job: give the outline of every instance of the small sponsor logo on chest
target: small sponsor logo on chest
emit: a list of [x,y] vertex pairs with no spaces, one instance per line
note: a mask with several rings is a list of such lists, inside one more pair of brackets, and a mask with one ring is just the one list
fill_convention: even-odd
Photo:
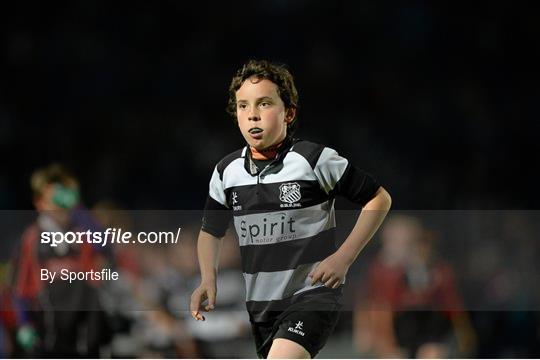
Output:
[[233,191],[231,195],[231,201],[233,206],[233,210],[236,211],[242,210],[242,206],[241,205],[237,205],[238,203],[238,195],[236,191]]

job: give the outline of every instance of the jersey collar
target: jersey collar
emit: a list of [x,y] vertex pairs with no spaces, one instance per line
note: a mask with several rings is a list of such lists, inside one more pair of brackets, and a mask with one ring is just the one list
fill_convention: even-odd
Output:
[[[294,139],[288,136],[287,136],[283,143],[279,148],[277,152],[276,158],[270,163],[271,167],[282,162],[286,155],[291,149],[294,143],[298,141],[298,139]],[[258,168],[252,158],[251,150],[248,144],[244,149],[245,157],[244,166],[246,171],[253,176],[257,176],[262,169],[258,169]]]

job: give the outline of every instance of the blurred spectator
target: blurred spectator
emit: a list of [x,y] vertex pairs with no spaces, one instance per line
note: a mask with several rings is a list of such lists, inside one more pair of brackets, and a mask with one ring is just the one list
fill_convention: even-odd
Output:
[[539,287],[530,285],[539,283],[540,269],[537,260],[540,248],[535,240],[539,230],[538,212],[534,211],[476,211],[468,214],[468,231],[475,240],[468,247],[461,267],[465,292],[468,297],[468,306],[472,311],[471,318],[478,334],[478,357],[535,358],[540,355],[540,314],[537,310],[539,295]]
[[[190,358],[198,355],[192,338],[186,329],[183,319],[175,317],[172,301],[177,290],[185,285],[185,281],[170,262],[171,254],[175,254],[184,242],[182,235],[179,243],[174,245],[146,244],[111,244],[114,265],[119,274],[119,279],[108,284],[104,293],[105,307],[113,321],[114,335],[111,348],[111,355],[117,357],[160,357]],[[115,202],[103,201],[95,205],[93,209],[95,216],[104,228],[114,228],[132,232],[135,219],[129,211],[123,210]],[[160,227],[154,220],[154,214],[159,214],[158,218],[167,220],[173,218],[175,223],[179,219],[166,213],[150,212],[138,212],[138,220],[148,223],[154,231]],[[179,260],[183,265],[185,258]]]
[[218,298],[216,309],[207,316],[207,321],[203,322],[194,321],[187,310],[192,291],[199,283],[199,277],[196,246],[196,241],[199,229],[196,223],[190,226],[184,227],[182,233],[182,243],[180,247],[176,247],[170,258],[172,263],[183,279],[184,289],[176,294],[175,303],[183,305],[179,314],[183,318],[185,318],[189,331],[196,340],[198,350],[201,357],[206,358],[232,358],[244,355],[253,355],[242,348],[246,346],[244,340],[251,336],[249,320],[244,308],[245,304],[245,297],[244,282],[240,268],[240,256],[237,241],[229,231],[223,241],[220,256],[220,268],[217,280],[217,293]]
[[0,358],[8,358],[14,356],[12,343],[14,343],[16,323],[16,314],[13,308],[12,299],[8,287],[7,279],[8,265],[0,262]]
[[426,231],[417,218],[404,216],[394,216],[387,221],[382,232],[382,247],[378,255],[370,266],[367,284],[367,304],[363,303],[359,304],[355,317],[355,342],[359,351],[381,357],[443,358],[453,356],[470,356],[474,345],[474,335],[466,314],[463,310],[462,300],[457,291],[451,266],[440,259],[435,252],[433,247],[434,235]]
[[99,268],[100,257],[90,244],[64,243],[54,247],[41,243],[40,236],[43,231],[87,231],[89,222],[86,217],[75,216],[79,201],[79,185],[77,179],[60,165],[54,164],[33,172],[31,179],[34,205],[38,212],[37,220],[27,228],[22,237],[20,245],[15,250],[14,258],[13,289],[18,315],[18,327],[15,345],[15,353],[19,356],[33,356],[38,357],[49,356],[60,357],[99,356],[100,347],[107,341],[107,324],[101,311],[101,307],[96,288],[98,284],[85,281],[70,282],[57,280],[51,283],[40,279],[41,269],[60,272],[63,268],[72,271],[85,271]]

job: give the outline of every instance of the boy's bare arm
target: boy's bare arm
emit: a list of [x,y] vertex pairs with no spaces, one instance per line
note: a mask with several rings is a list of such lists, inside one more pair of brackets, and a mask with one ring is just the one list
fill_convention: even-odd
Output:
[[199,235],[197,247],[199,264],[201,273],[201,282],[210,281],[215,281],[217,275],[220,249],[221,249],[222,240],[206,232],[201,230]]
[[337,288],[342,282],[350,266],[355,260],[361,251],[369,241],[382,223],[391,206],[391,198],[387,191],[381,186],[375,195],[364,207],[353,229],[345,241],[336,252],[321,262],[317,267],[310,275],[313,284],[320,281],[328,287]]
[[[197,246],[199,265],[201,273],[201,284],[194,291],[191,298],[190,308],[192,316],[197,320],[205,320],[204,316],[200,315],[200,310],[209,311],[214,308],[216,299],[216,280],[218,269],[219,257],[222,241],[221,239],[203,231],[200,231]],[[200,305],[207,299],[208,303],[203,309]]]
[[350,265],[354,262],[358,255],[379,228],[387,214],[391,206],[391,198],[387,191],[382,187],[380,187],[377,192],[374,198],[367,203],[364,207],[353,229],[346,240],[337,251],[344,260]]

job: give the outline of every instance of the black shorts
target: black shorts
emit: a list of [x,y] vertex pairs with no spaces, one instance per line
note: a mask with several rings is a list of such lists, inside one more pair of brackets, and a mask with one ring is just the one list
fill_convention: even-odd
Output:
[[[296,303],[292,305],[287,309],[279,314],[275,320],[268,322],[252,322],[252,331],[254,336],[258,358],[266,358],[272,345],[273,340],[277,338],[284,338],[296,342],[305,348],[310,354],[313,359],[326,343],[330,335],[333,331],[339,319],[342,304],[337,302],[320,304],[314,305],[312,301],[310,304],[302,303]],[[306,310],[315,308],[316,310]]]
[[410,356],[414,356],[422,344],[433,342],[438,343],[446,343],[452,332],[452,324],[450,318],[442,312],[438,311],[415,310],[411,310],[405,311],[399,311],[394,314],[394,329],[398,345],[407,350]]

